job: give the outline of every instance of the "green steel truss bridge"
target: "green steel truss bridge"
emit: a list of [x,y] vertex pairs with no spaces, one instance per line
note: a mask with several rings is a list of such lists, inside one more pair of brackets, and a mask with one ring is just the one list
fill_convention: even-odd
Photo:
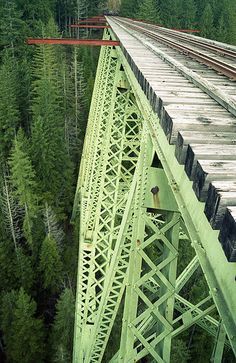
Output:
[[[171,343],[177,336],[196,325],[205,330],[214,338],[215,344],[212,354],[212,362],[221,363],[224,349],[232,349],[236,355],[236,141],[235,133],[236,127],[235,47],[137,21],[115,17],[107,17],[108,26],[104,26],[104,40],[120,41],[119,46],[103,46],[101,50],[75,199],[73,217],[80,230],[76,314],[73,363],[83,363],[102,362],[111,336],[117,342],[117,353],[110,359],[111,363],[123,363],[140,362],[145,356],[148,362],[168,363],[171,359]],[[198,281],[202,281],[202,291],[197,298],[190,294],[191,289]]]

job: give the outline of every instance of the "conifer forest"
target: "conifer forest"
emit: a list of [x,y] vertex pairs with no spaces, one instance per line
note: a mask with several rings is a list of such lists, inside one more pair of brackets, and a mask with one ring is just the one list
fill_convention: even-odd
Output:
[[[146,20],[172,28],[185,28],[200,29],[202,36],[236,45],[236,0],[108,0],[0,0],[0,302],[0,363],[38,363],[49,362],[72,363],[73,333],[78,254],[78,232],[71,222],[71,217],[80,161],[99,53],[99,47],[26,46],[27,37],[78,37],[78,32],[67,27],[77,19],[82,19],[109,11],[115,12],[122,16]],[[186,334],[177,339],[172,352],[172,363],[192,362],[197,363],[209,362],[213,343],[206,333],[195,334],[198,328],[194,327],[190,336]],[[117,351],[116,342],[119,329],[113,329],[112,335],[114,342],[109,342],[109,349],[113,352],[105,354],[104,363]],[[102,38],[101,30],[93,31],[92,35],[81,29],[80,37]],[[197,284],[190,294],[200,294],[203,286]],[[230,352],[225,362],[233,362]]]

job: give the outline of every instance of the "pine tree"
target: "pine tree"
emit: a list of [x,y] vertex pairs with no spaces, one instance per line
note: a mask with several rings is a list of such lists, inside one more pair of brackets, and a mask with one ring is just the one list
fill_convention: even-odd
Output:
[[44,216],[44,222],[46,234],[51,236],[56,242],[58,249],[61,250],[62,248],[62,244],[65,236],[63,230],[59,224],[58,220],[56,215],[50,206],[46,203],[45,207]]
[[185,343],[184,340],[177,338],[172,341],[171,358],[171,363],[187,363],[191,357],[190,352]]
[[[51,46],[40,46],[37,50],[35,57],[34,70],[35,81],[33,82],[34,88],[34,95],[32,107],[33,115],[32,138],[32,146],[31,153],[38,180],[40,181],[39,185],[45,201],[51,205],[58,206],[66,202],[69,203],[71,196],[71,172],[72,172],[70,160],[66,151],[63,113],[64,115],[63,104],[63,86],[60,62],[62,60],[57,56],[58,49]],[[48,26],[48,34],[55,34],[55,26],[51,20]]]
[[10,54],[6,52],[3,59],[3,62],[0,67],[0,156],[1,164],[9,156],[9,152],[11,148],[12,142],[16,133],[17,129],[19,125],[19,112],[17,100],[18,93],[17,92],[17,76],[16,69],[17,65],[16,63]]
[[15,311],[17,296],[17,292],[14,290],[12,290],[8,292],[5,291],[5,292],[2,296],[0,307],[0,326],[1,330],[3,333],[3,338],[4,344],[6,348],[7,354],[9,350],[10,351],[11,347],[12,331],[12,323],[14,318],[13,315],[14,309]]
[[19,283],[18,266],[17,256],[15,252],[13,244],[11,240],[6,239],[2,241],[0,241],[0,280],[1,280],[0,291],[2,291],[5,293],[12,290],[13,289],[17,289]]
[[137,6],[137,1],[135,0],[122,0],[120,8],[120,15],[126,17],[130,17],[134,18],[136,16]]
[[218,22],[216,30],[216,39],[221,42],[226,42],[227,38],[227,30],[225,22],[224,17],[225,16],[221,15]]
[[0,25],[0,35],[1,33],[0,42],[0,49],[4,47],[10,48],[13,55],[17,55],[22,54],[24,46],[24,42],[27,35],[27,27],[25,22],[21,19],[22,13],[17,8],[16,4],[14,0],[3,0],[0,5],[0,16],[1,20]]
[[19,279],[19,284],[23,287],[26,292],[30,293],[32,287],[34,282],[35,277],[35,273],[32,267],[31,257],[27,255],[24,251],[22,247],[19,247],[17,253],[17,264],[16,275]]
[[44,339],[43,324],[42,320],[35,318],[36,308],[36,303],[25,292],[22,287],[17,294],[15,292],[5,296],[2,309],[1,308],[3,320],[2,327],[4,334],[7,354],[12,363],[17,363],[21,362],[28,363],[36,362],[39,363],[43,362],[44,348]]
[[214,29],[213,22],[214,20],[212,8],[210,4],[207,4],[204,10],[201,18],[200,21],[201,35],[204,37],[210,38],[213,37],[214,33]]
[[39,266],[39,270],[41,271],[43,279],[43,287],[46,289],[50,289],[51,292],[54,293],[58,291],[62,280],[62,264],[57,245],[55,240],[50,234],[47,235],[42,244],[40,256]]
[[181,21],[180,19],[180,26],[185,29],[190,29],[195,27],[196,11],[196,6],[194,0],[181,0],[179,5]]
[[73,340],[74,318],[75,299],[71,289],[66,288],[62,293],[56,305],[56,314],[52,329],[51,341],[52,341],[54,355],[53,362],[67,363],[71,363]]
[[46,0],[48,1],[42,0],[33,1],[27,0],[17,0],[17,4],[20,9],[22,14],[22,18],[26,20],[28,24],[32,24],[38,20],[44,20],[46,23],[52,15],[52,12],[55,11],[56,0]]
[[179,25],[179,21],[178,17],[180,16],[179,12],[178,3],[176,0],[160,0],[159,3],[160,10],[160,14],[161,20],[163,25],[167,27],[176,27]]
[[155,0],[144,0],[141,4],[138,11],[137,15],[137,18],[149,21],[156,23],[160,22],[160,17],[157,9],[156,2]]
[[2,192],[0,195],[0,205],[2,213],[4,216],[4,225],[7,236],[11,237],[14,244],[15,251],[17,254],[18,244],[21,237],[20,222],[22,215],[22,210],[17,202],[9,182],[9,177],[4,174],[2,184]]
[[27,142],[22,130],[19,130],[17,137],[15,140],[13,150],[9,162],[10,167],[11,171],[11,179],[15,194],[18,199],[19,204],[24,210],[25,215],[23,228],[25,237],[31,246],[33,241],[32,233],[33,221],[37,208],[37,199],[36,192],[37,188],[35,180],[35,173],[32,166],[31,161],[25,150],[25,146]]
[[236,3],[231,0],[222,0],[220,4],[216,8],[215,13],[216,11],[215,19],[216,17],[216,32],[214,37],[217,39],[227,43],[236,44]]

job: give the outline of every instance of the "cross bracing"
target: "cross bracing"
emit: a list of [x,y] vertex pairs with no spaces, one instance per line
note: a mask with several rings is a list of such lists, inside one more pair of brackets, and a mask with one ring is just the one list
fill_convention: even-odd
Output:
[[[198,201],[183,167],[176,160],[173,146],[169,143],[158,118],[141,88],[123,52],[118,48],[102,48],[99,63],[74,208],[74,218],[80,218],[80,244],[78,274],[74,352],[74,363],[101,362],[119,309],[122,311],[122,327],[120,333],[120,347],[110,362],[135,362],[146,356],[151,361],[170,362],[172,339],[196,324],[214,336],[216,342],[212,357],[213,362],[221,362],[224,346],[231,347],[236,351],[234,310],[236,300],[229,281],[234,278],[233,269],[229,268],[218,240],[218,233],[212,229],[204,214],[202,203]],[[182,292],[200,270],[209,290],[199,301],[190,301]],[[193,251],[193,258],[178,275],[178,265],[181,258],[181,243]],[[218,263],[224,267],[225,271],[217,269]],[[105,31],[105,39],[109,39],[109,31]]]

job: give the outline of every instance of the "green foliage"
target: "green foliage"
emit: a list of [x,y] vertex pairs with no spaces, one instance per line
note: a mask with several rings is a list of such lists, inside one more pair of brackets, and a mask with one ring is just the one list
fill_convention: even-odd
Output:
[[37,200],[35,196],[36,186],[35,177],[35,173],[32,166],[31,161],[25,150],[26,139],[22,130],[20,129],[14,142],[14,147],[10,158],[9,163],[11,170],[11,176],[12,184],[15,189],[15,195],[18,197],[19,203],[23,208],[26,204],[28,209],[35,210]]
[[17,0],[18,6],[21,10],[23,19],[25,19],[28,23],[32,23],[38,20],[44,19],[45,22],[49,20],[49,19],[52,15],[52,12],[56,10],[55,9],[56,1],[54,0],[46,0],[48,1],[42,0],[33,1],[27,0]]
[[10,56],[9,52],[6,52],[3,58],[3,62],[0,66],[0,150],[1,164],[8,157],[17,128],[19,124],[19,110],[17,100],[18,93],[17,90],[17,76],[16,69],[17,65],[16,62],[12,56]]
[[154,0],[145,0],[141,2],[139,9],[137,13],[137,18],[150,21],[153,22],[157,22],[161,19],[160,18],[157,7],[156,6],[156,1]]
[[133,18],[145,19],[157,23],[161,23],[162,25],[170,28],[175,27],[186,28],[184,29],[200,28],[202,36],[234,44],[236,44],[236,2],[233,0],[223,0],[220,2],[214,0],[146,0],[142,1],[126,0],[121,0],[120,15]]
[[5,241],[0,241],[0,275],[1,285],[0,290],[5,292],[17,288],[19,282],[19,278],[16,274],[16,270],[18,273],[17,263],[17,259],[12,241],[8,240],[3,240]]
[[187,363],[191,357],[190,352],[186,345],[186,344],[182,339],[178,338],[176,339],[174,339],[172,343],[171,358],[170,362],[173,363]]
[[22,52],[25,38],[27,34],[27,26],[25,22],[21,19],[22,13],[17,7],[15,0],[3,0],[0,6],[0,16],[1,20],[0,25],[0,35],[1,33],[0,42],[0,49],[4,47],[10,48],[12,54],[17,55]]
[[71,357],[72,357],[73,334],[74,324],[74,311],[75,299],[73,293],[71,289],[66,288],[60,296],[56,305],[56,314],[52,329],[52,334],[51,338],[54,346],[53,353],[53,362],[68,363],[72,361]]
[[137,6],[137,1],[135,0],[122,0],[120,8],[120,15],[126,17],[134,17],[136,16]]
[[180,11],[180,5],[178,8],[178,3],[177,1],[169,0],[160,0],[159,3],[160,14],[161,20],[163,25],[169,27],[174,27],[178,26],[179,19],[178,19]]
[[[1,281],[0,292],[2,299],[0,328],[4,343],[4,359],[10,362],[41,363],[53,354],[53,360],[60,362],[71,362],[74,310],[74,298],[64,297],[58,311],[53,334],[48,333],[47,337],[52,336],[51,344],[47,344],[46,357],[44,343],[43,324],[49,331],[54,318],[56,299],[65,284],[63,280],[65,275],[69,285],[74,287],[77,264],[77,245],[68,222],[70,215],[77,175],[73,169],[75,164],[79,163],[82,140],[85,129],[90,96],[99,50],[85,49],[80,52],[60,47],[29,47],[24,44],[27,37],[51,36],[60,37],[55,22],[51,17],[57,8],[59,22],[68,24],[77,13],[78,5],[77,0],[71,0],[66,2],[50,0],[31,1],[27,0],[3,0],[0,4],[0,29],[1,33],[0,46],[0,154],[1,158],[0,189],[0,277]],[[69,329],[65,329],[66,339],[58,345],[53,339],[59,340],[58,321],[63,318],[64,308],[66,317],[65,324],[71,321]],[[85,1],[86,14],[99,11],[100,1]],[[37,311],[46,318],[44,322],[35,318],[37,302]],[[32,301],[27,293],[33,295],[36,302]],[[83,80],[89,78],[89,85]],[[60,256],[63,252],[63,263]],[[20,287],[24,288],[18,293]]]
[[[211,4],[208,3],[205,8],[201,17],[200,21],[201,35],[209,38],[214,37],[214,19],[213,12]],[[222,28],[223,27],[223,23],[221,23]],[[223,32],[223,29],[221,29],[221,32]]]
[[181,0],[179,6],[180,26],[184,29],[189,29],[194,28],[194,24],[196,19],[196,8],[195,1],[193,0]]
[[23,228],[25,237],[30,245],[32,246],[33,240],[32,232],[33,222],[37,208],[37,197],[36,193],[37,187],[35,180],[35,173],[32,166],[31,161],[25,150],[25,145],[27,144],[26,139],[22,130],[19,130],[18,134],[15,140],[13,150],[9,162],[10,167],[11,171],[11,181],[14,188],[14,192],[18,200],[20,206],[24,208],[25,218],[24,216]]
[[26,292],[30,292],[32,288],[34,281],[35,274],[32,267],[31,257],[27,255],[24,251],[22,247],[18,247],[17,252],[17,265],[16,276],[19,277],[20,283]]
[[[58,57],[56,48],[51,46],[40,46],[36,53],[34,65],[34,96],[32,108],[33,114],[32,137],[32,147],[31,154],[37,177],[40,182],[40,189],[45,201],[58,207],[62,204],[70,203],[71,193],[71,184],[72,166],[66,150],[64,123],[63,114],[64,114],[63,105],[63,88],[61,69],[61,61]],[[45,34],[55,34],[55,25],[51,20],[45,30]]]
[[4,342],[7,352],[10,348],[10,346],[12,331],[12,323],[14,319],[13,315],[14,309],[15,311],[17,296],[17,292],[13,290],[11,291],[6,293],[2,295],[0,310],[0,318],[1,316],[0,323],[0,327],[4,334]]
[[4,296],[1,311],[2,329],[4,333],[6,349],[9,358],[12,363],[17,363],[21,362],[28,363],[36,362],[39,363],[43,362],[44,348],[44,339],[43,324],[42,320],[35,318],[36,308],[36,303],[25,292],[23,288],[21,288],[18,293],[12,292]]
[[39,269],[42,273],[43,279],[43,286],[45,289],[49,289],[54,293],[58,291],[60,287],[62,280],[62,264],[57,245],[55,240],[50,235],[47,235],[42,244],[40,256]]

